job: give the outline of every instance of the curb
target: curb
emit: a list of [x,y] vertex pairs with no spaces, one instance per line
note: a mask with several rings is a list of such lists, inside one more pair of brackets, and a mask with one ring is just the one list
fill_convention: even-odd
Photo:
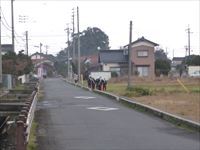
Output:
[[70,81],[67,81],[66,79],[62,79],[65,81],[70,84],[77,86],[83,89],[88,91],[92,91],[95,93],[103,95],[116,100],[117,101],[127,105],[135,109],[143,112],[147,112],[162,119],[170,122],[176,125],[181,127],[191,129],[200,132],[200,123],[189,120],[178,116],[167,112],[163,111],[160,110],[144,104],[137,102],[132,99],[130,99],[126,97],[117,96],[117,95],[107,92],[98,90],[92,90],[89,88],[79,84],[76,84]]

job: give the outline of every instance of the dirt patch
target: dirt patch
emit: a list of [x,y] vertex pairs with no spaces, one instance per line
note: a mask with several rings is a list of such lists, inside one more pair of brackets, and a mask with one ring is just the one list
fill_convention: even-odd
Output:
[[[179,85],[177,81],[176,82],[177,78],[173,77],[175,78],[161,77],[150,78],[140,77],[131,77],[131,79],[130,80],[132,84],[142,84],[161,85],[163,84],[172,85],[176,84]],[[200,86],[200,78],[181,78],[180,80],[185,84],[189,85],[194,84],[199,84]],[[119,77],[110,79],[109,82],[110,83],[127,83],[128,79],[128,77],[126,76],[122,77]]]
[[174,94],[166,95],[162,95],[162,94],[155,96],[146,96],[134,98],[137,101],[150,106],[160,109],[167,112],[172,113],[185,118],[188,119],[198,122],[200,122],[200,94],[196,93],[192,94],[182,93],[172,93]]
[[[181,81],[186,87],[189,91],[189,93],[178,83],[176,78],[164,78],[166,77],[152,79],[146,78],[132,77],[131,81],[132,85],[136,87],[147,88],[153,91],[153,95],[149,96],[131,97],[135,100],[142,103],[159,109],[176,115],[180,116],[184,118],[198,122],[200,122],[200,78],[182,78],[180,79]],[[127,93],[126,86],[127,88],[127,79],[128,78],[124,77],[123,78],[119,78],[111,79],[108,84],[108,91],[122,96]]]

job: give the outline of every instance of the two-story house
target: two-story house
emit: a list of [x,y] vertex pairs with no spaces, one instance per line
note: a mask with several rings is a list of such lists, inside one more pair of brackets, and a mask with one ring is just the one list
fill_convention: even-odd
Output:
[[155,75],[155,64],[154,51],[156,46],[158,46],[158,44],[146,39],[143,37],[142,37],[137,40],[131,43],[131,51],[130,53],[131,57],[131,61],[133,73],[135,70],[138,74],[138,76],[154,77]]
[[[159,45],[158,44],[146,39],[143,37],[131,43],[131,48],[130,52],[131,58],[131,70],[132,74],[138,73],[138,76],[153,77],[155,76],[155,62],[154,53],[155,47]],[[126,45],[123,50],[103,50],[99,51],[99,62],[101,65],[102,71],[114,71],[121,75],[127,74],[128,70],[128,45]]]

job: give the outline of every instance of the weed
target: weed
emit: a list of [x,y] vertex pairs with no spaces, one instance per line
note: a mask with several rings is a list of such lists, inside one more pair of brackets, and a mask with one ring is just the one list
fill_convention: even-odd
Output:
[[36,132],[37,124],[34,120],[32,123],[32,125],[30,135],[28,146],[27,145],[27,150],[36,150],[37,149],[36,136]]
[[145,96],[152,95],[153,91],[148,88],[134,87],[128,87],[126,90],[125,94],[123,95],[126,96],[131,97],[136,96],[134,97]]

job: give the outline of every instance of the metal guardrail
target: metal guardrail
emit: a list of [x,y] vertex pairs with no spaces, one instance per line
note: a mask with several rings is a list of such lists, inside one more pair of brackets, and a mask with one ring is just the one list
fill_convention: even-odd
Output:
[[[163,119],[171,122],[179,126],[181,126],[181,125],[187,128],[189,128],[197,131],[200,132],[200,123],[189,120],[173,114],[163,111],[160,110],[150,106],[137,102],[132,99],[129,99],[125,97],[118,96],[114,94],[107,92],[94,89],[93,92],[98,93],[102,95],[104,95],[116,100],[123,103],[126,103],[132,106],[132,107],[141,109],[146,112],[150,113]],[[91,89],[82,85],[73,83],[73,82],[67,80],[63,80],[73,85],[75,85],[84,89],[87,90],[91,91]]]

